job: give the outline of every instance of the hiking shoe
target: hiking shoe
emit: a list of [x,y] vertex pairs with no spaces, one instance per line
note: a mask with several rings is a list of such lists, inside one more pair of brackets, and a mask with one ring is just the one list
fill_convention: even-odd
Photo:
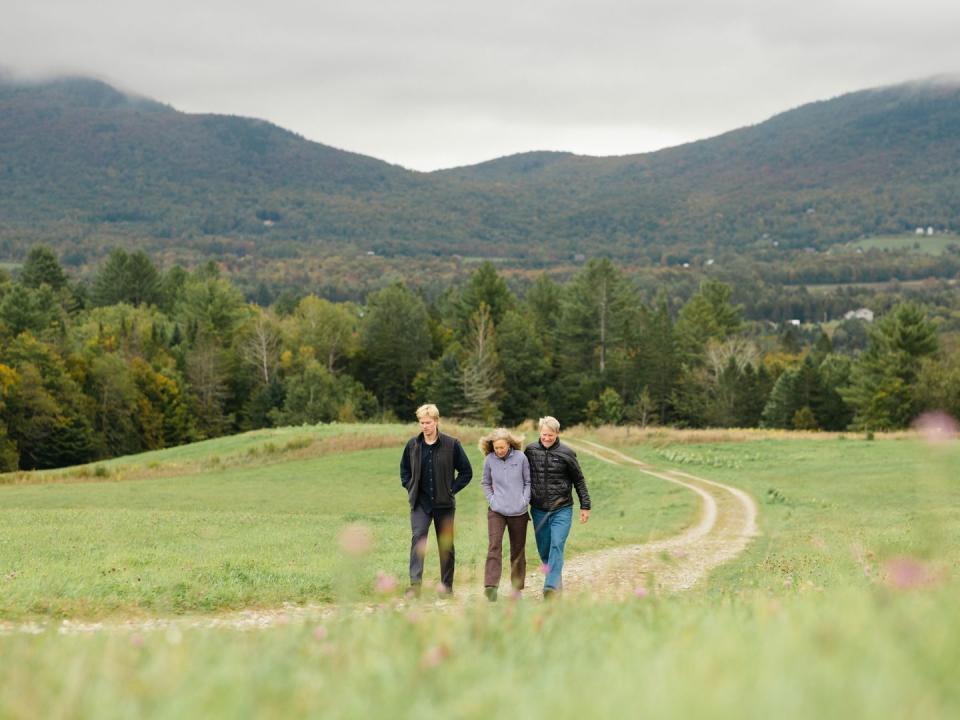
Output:
[[549,587],[543,588],[543,599],[546,601],[550,601],[558,598],[560,593],[557,589]]
[[488,601],[493,602],[497,601],[497,595],[498,589],[494,586],[488,586],[484,588],[484,593]]
[[419,599],[421,592],[421,586],[417,584],[412,585],[405,591],[404,596],[407,599]]

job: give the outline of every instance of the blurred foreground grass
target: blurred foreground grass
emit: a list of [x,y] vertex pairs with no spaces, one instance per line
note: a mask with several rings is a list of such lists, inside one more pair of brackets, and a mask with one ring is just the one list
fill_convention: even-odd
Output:
[[759,594],[715,604],[701,597],[647,598],[620,605],[570,601],[549,605],[531,602],[475,605],[459,613],[426,612],[416,609],[332,618],[322,623],[296,623],[264,632],[196,630],[61,636],[55,632],[3,638],[0,715],[6,718],[253,717],[390,718],[486,718],[503,714],[527,718],[649,717],[658,718],[954,718],[960,710],[955,668],[960,667],[960,632],[955,585],[906,594],[881,587],[774,598]]

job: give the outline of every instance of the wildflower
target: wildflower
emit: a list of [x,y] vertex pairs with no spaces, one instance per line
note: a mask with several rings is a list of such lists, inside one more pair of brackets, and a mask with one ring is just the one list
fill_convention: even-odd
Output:
[[130,638],[130,644],[135,647],[142,647],[144,643],[144,636],[138,633],[134,633]]
[[373,548],[373,539],[372,534],[368,528],[364,525],[359,523],[352,523],[344,527],[339,536],[339,542],[341,549],[349,555],[358,556],[368,553]]
[[897,590],[909,590],[921,588],[931,585],[937,579],[926,564],[914,558],[906,556],[898,556],[887,561],[884,565],[884,575],[885,583],[890,587]]
[[639,585],[634,590],[634,594],[636,598],[641,599],[648,597],[649,592],[645,586]]
[[424,668],[434,668],[450,657],[450,651],[447,645],[442,643],[426,650],[421,658],[420,666]]
[[315,640],[322,642],[326,639],[328,635],[328,629],[324,626],[320,625],[315,628],[313,632],[313,636]]
[[914,428],[928,444],[943,444],[956,439],[959,427],[956,419],[947,413],[940,411],[922,413],[913,423]]
[[427,550],[427,538],[425,537],[418,541],[415,547],[415,551],[417,555],[421,558],[425,557]]
[[375,589],[378,594],[385,595],[393,594],[398,589],[398,581],[396,577],[379,570],[376,575],[375,585]]

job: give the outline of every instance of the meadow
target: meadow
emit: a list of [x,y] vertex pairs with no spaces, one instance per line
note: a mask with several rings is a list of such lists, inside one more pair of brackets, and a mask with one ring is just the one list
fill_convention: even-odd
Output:
[[891,235],[871,236],[855,242],[849,243],[846,247],[860,248],[864,250],[876,249],[883,250],[905,250],[934,255],[941,255],[949,246],[958,244],[958,239],[956,235],[948,235],[940,234],[932,236],[920,235],[912,233],[898,235]]
[[[319,426],[242,436],[144,458],[116,461],[105,479],[93,470],[12,478],[0,490],[0,616],[9,630],[0,636],[0,717],[424,717],[476,718],[504,712],[524,717],[948,718],[960,712],[955,668],[960,667],[960,614],[956,609],[960,553],[960,450],[955,443],[929,444],[910,436],[884,438],[791,434],[594,431],[589,437],[660,468],[674,468],[742,488],[758,500],[761,533],[744,552],[685,594],[639,593],[627,602],[600,602],[581,595],[545,605],[531,589],[520,602],[406,603],[375,593],[372,579],[378,570],[402,577],[406,561],[406,506],[396,475],[398,446],[370,447],[410,432],[410,427]],[[687,491],[581,454],[596,508],[589,524],[573,528],[570,553],[667,536],[696,521],[697,502]],[[255,632],[166,624],[155,630],[131,626],[81,634],[59,633],[58,618],[127,618],[193,616],[285,602],[319,604],[330,609]],[[457,533],[458,592],[476,582],[486,542],[481,494],[471,486],[460,498]],[[343,527],[367,527],[373,544],[360,554],[347,555],[337,542]],[[22,622],[40,623],[37,635],[14,630]],[[436,578],[435,549],[430,548],[426,575]]]

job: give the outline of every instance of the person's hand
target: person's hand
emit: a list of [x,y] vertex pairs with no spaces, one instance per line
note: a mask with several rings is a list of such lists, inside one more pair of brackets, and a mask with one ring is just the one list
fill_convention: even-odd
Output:
[[588,522],[590,515],[590,510],[584,509],[580,509],[580,521],[582,524]]

